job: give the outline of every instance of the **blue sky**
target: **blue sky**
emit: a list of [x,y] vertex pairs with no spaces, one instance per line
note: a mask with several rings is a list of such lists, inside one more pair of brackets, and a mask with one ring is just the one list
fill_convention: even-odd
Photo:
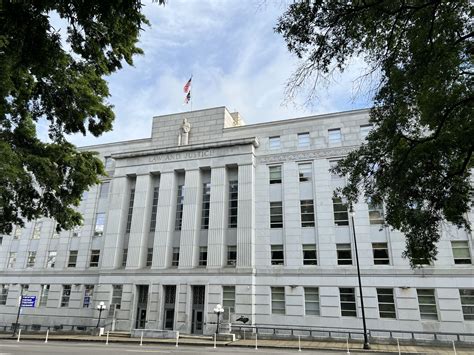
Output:
[[355,60],[353,66],[342,75],[336,76],[331,85],[319,89],[318,98],[310,107],[302,105],[305,100],[304,92],[292,102],[285,104],[284,88],[287,80],[298,64],[298,60],[288,52],[282,37],[272,31],[277,19],[284,11],[288,2],[276,0],[241,1],[237,0],[169,0],[165,7],[147,1],[144,12],[152,24],[142,33],[139,46],[146,52],[143,56],[135,57],[135,66],[127,67],[107,78],[111,94],[109,102],[115,106],[116,118],[113,131],[99,137],[76,135],[70,137],[71,142],[79,146],[150,137],[152,116],[190,110],[189,106],[183,105],[184,96],[182,88],[192,73],[193,77],[193,109],[223,106],[240,112],[247,124],[367,107],[370,102],[356,91],[354,81],[361,73],[361,61]]

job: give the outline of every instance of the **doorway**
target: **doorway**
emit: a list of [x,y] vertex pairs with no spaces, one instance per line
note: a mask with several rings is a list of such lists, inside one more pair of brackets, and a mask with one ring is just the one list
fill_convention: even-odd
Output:
[[174,330],[174,323],[176,292],[176,285],[164,285],[164,303],[163,316],[164,314],[163,323],[163,329],[168,330]]
[[205,286],[192,286],[192,334],[203,334],[204,316],[204,312],[205,290]]
[[148,294],[149,286],[147,285],[137,285],[137,291],[138,297],[137,306],[136,319],[135,328],[138,329],[145,329],[146,325],[147,308],[148,298]]

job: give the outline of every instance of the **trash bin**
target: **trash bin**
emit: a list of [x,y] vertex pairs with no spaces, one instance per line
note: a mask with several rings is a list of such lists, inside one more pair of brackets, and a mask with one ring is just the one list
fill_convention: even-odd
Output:
[[99,330],[99,336],[100,336],[104,335],[105,331],[105,328],[104,327],[100,327]]

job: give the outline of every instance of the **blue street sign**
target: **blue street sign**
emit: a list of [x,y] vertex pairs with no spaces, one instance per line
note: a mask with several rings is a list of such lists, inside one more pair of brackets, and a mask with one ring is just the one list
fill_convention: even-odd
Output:
[[22,296],[21,303],[21,307],[25,307],[34,308],[35,306],[36,300],[36,296]]

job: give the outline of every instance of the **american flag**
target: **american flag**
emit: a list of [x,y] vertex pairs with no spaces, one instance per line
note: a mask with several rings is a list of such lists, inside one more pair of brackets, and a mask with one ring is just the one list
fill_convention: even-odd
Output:
[[191,87],[192,75],[191,78],[188,80],[183,89],[184,93],[188,93],[190,90]]
[[191,99],[191,91],[188,91],[184,101],[185,104],[188,104]]

